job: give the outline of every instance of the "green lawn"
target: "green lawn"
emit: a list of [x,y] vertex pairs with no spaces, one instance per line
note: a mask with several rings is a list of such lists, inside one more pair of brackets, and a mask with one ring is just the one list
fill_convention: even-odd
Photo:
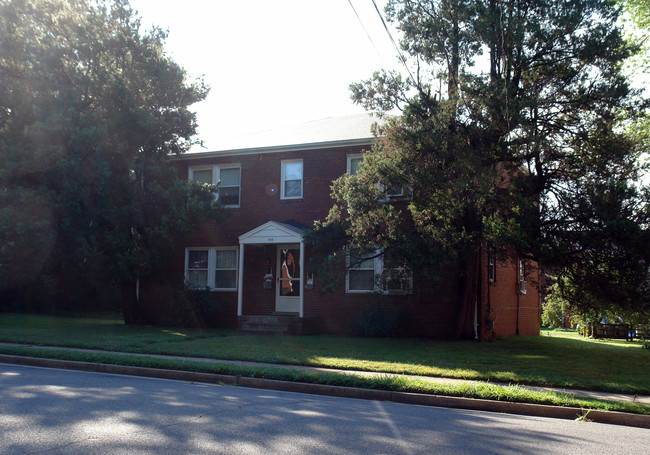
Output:
[[388,339],[327,336],[304,336],[248,335],[226,330],[204,330],[125,326],[120,320],[59,318],[28,315],[0,314],[0,341],[56,346],[80,347],[137,353],[169,354],[226,359],[232,359],[411,374],[488,380],[498,382],[545,385],[642,394],[650,394],[650,350],[643,349],[640,342],[586,340],[572,332],[544,331],[537,337],[514,337],[485,343],[412,339]]

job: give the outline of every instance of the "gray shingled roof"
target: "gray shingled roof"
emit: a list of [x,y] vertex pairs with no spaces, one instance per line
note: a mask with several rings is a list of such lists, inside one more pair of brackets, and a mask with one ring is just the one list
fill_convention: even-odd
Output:
[[375,115],[367,114],[357,114],[345,116],[324,118],[295,125],[248,134],[244,136],[226,140],[207,149],[198,147],[194,147],[188,154],[221,152],[225,153],[247,149],[276,148],[313,144],[321,145],[331,142],[347,142],[372,141],[373,137],[370,126],[375,123],[381,123],[381,119]]

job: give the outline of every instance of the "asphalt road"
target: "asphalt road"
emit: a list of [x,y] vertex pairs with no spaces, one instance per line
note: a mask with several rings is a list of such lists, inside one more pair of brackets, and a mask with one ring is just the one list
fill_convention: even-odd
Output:
[[437,454],[650,454],[650,430],[586,422],[582,422],[329,397],[135,377],[0,364],[0,454],[200,454],[204,453],[243,454]]

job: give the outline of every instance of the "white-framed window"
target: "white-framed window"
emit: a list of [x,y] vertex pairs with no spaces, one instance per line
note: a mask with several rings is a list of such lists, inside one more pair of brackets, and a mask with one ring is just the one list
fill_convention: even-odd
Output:
[[376,270],[380,267],[378,254],[375,250],[364,254],[358,249],[351,248],[348,252],[347,258],[348,268],[346,283],[346,291],[350,293],[359,292],[374,292],[377,286],[376,279]]
[[218,198],[225,207],[240,207],[241,169],[238,165],[237,167],[219,167],[219,175]]
[[215,276],[214,289],[219,290],[237,290],[237,270],[238,252],[237,248],[215,248]]
[[[404,197],[404,189],[402,185],[393,185],[391,186],[383,184],[378,184],[378,188],[384,195],[384,202],[391,198]],[[363,160],[363,155],[359,154],[355,154],[351,155],[347,155],[347,175],[357,175]]]
[[187,287],[194,289],[201,289],[208,288],[209,266],[209,249],[186,249],[185,272],[185,279]]
[[303,197],[303,160],[299,159],[293,160],[282,160],[281,165],[281,199],[299,199]]
[[186,248],[185,269],[185,278],[187,287],[195,289],[205,289],[225,291],[237,291],[238,259],[238,251],[237,247],[194,247],[192,248]]
[[526,294],[527,292],[527,284],[526,277],[525,262],[523,259],[519,259],[518,263],[519,293],[522,294]]
[[387,198],[392,198],[403,197],[404,195],[404,189],[402,185],[382,185],[381,188],[384,194]]
[[390,257],[390,255],[385,252],[381,259],[382,270],[381,273],[381,286],[384,293],[392,293],[405,294],[411,292],[413,284],[411,270],[406,266],[405,261]]
[[189,169],[189,180],[194,180],[206,184],[215,184],[213,176],[213,172],[214,166],[207,167],[197,167]]
[[346,293],[357,293],[380,292],[388,294],[406,294],[411,292],[413,284],[412,273],[405,264],[396,262],[394,258],[390,258],[379,249],[368,252],[362,252],[357,249],[349,249],[347,257],[348,271],[346,275]]
[[210,166],[194,166],[189,168],[189,180],[193,180],[218,186],[217,197],[225,207],[232,207],[230,208],[240,207],[241,179],[241,166],[237,164],[233,165]]
[[357,175],[363,160],[363,155],[359,154],[352,155],[347,155],[347,175]]
[[488,247],[487,256],[487,270],[488,278],[489,282],[496,282],[496,250],[492,247]]

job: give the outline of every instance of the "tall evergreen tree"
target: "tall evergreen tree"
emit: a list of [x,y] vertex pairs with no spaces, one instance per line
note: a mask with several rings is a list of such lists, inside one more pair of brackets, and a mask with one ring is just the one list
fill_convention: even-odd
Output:
[[[402,51],[410,56],[409,78],[381,71],[366,81],[352,85],[353,99],[370,110],[385,112],[400,108],[401,115],[388,119],[373,150],[367,155],[357,175],[339,178],[334,187],[335,206],[314,237],[326,251],[345,245],[399,245],[416,270],[451,257],[461,265],[460,303],[475,301],[477,256],[486,244],[556,266],[568,273],[589,258],[600,266],[579,269],[597,283],[601,270],[624,266],[637,271],[647,270],[649,256],[643,247],[648,227],[647,196],[637,185],[639,148],[619,131],[619,118],[636,116],[644,100],[630,88],[621,71],[621,64],[632,52],[618,26],[619,9],[612,0],[580,0],[565,2],[538,0],[421,1],[393,0],[387,5],[387,13],[403,34]],[[412,191],[408,203],[383,200],[378,182],[388,187],[399,185]],[[648,299],[626,300],[621,305],[648,308]],[[469,334],[470,324],[459,321],[458,335]],[[318,235],[319,231],[344,233],[338,237]],[[644,254],[629,254],[633,249]]]
[[209,189],[190,186],[177,178],[166,157],[186,151],[197,124],[189,106],[205,97],[208,91],[200,79],[190,83],[184,70],[164,53],[165,32],[155,29],[142,33],[140,22],[126,0],[0,0],[0,212],[0,285],[5,290],[23,286],[42,274],[56,278],[60,303],[87,299],[86,306],[92,308],[94,295],[111,286],[121,286],[125,322],[141,321],[135,296],[136,282],[170,257],[174,241],[187,232],[200,216],[218,213]]
[[[625,66],[626,70],[637,84],[646,88],[650,88],[650,0],[619,0],[625,14],[623,23],[626,37],[632,46],[636,46],[639,51],[629,59]],[[646,115],[630,123],[628,130],[629,134],[637,141],[644,144],[643,146],[646,152],[650,149],[650,113],[646,111]]]

